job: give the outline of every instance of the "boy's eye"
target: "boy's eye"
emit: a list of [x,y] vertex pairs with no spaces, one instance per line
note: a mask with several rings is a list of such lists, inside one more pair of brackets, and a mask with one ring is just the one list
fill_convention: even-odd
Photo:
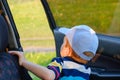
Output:
[[94,57],[93,53],[89,52],[84,52],[83,54],[89,57]]

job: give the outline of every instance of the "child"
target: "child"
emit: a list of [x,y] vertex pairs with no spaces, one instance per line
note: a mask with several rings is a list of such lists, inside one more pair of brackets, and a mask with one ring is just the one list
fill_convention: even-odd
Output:
[[23,52],[13,51],[9,51],[10,54],[13,54],[18,55],[19,59],[19,64],[27,69],[36,75],[40,78],[46,80],[89,80],[89,77],[91,70],[90,68],[86,66],[87,62],[93,58],[95,56],[97,48],[98,48],[98,39],[94,30],[93,30],[89,27],[85,25],[78,25],[80,26],[76,26],[70,29],[64,28],[59,29],[59,31],[66,35],[65,36],[63,43],[61,47],[61,53],[60,51],[61,57],[57,57],[53,59],[51,63],[47,66],[49,67],[44,67],[40,65],[34,64],[26,60],[23,55]]

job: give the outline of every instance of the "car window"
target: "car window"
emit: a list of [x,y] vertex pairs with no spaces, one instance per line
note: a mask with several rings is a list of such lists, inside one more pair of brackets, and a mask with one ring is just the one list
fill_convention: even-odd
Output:
[[52,32],[49,27],[47,19],[43,8],[42,5],[39,0],[24,0],[26,1],[20,0],[8,0],[8,3],[10,7],[14,20],[20,36],[21,45],[22,45],[24,52],[29,53],[29,52],[36,53],[55,53],[55,49],[54,40]]
[[115,36],[120,36],[120,21],[119,23],[120,19],[120,0],[83,0],[85,1],[81,0],[63,0],[65,1],[57,0],[47,0],[49,4],[51,10],[55,19],[56,24],[60,27],[72,27],[76,25],[85,24],[92,27],[97,33],[105,34]]

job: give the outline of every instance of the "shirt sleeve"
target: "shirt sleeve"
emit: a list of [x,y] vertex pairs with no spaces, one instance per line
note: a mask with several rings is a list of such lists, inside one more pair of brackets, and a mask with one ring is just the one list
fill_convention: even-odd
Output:
[[48,69],[49,69],[53,70],[55,74],[55,80],[59,80],[58,79],[62,70],[63,60],[60,58],[54,58],[48,66],[47,65]]

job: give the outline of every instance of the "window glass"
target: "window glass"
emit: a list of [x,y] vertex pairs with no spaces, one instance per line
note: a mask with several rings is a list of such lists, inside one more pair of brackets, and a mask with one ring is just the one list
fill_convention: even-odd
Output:
[[[55,53],[54,37],[53,36],[52,32],[49,27],[47,19],[43,8],[41,2],[40,4],[40,0],[8,0],[8,3],[10,7],[14,20],[20,36],[20,40],[24,51],[25,53]],[[36,60],[36,57],[34,60],[32,59],[33,61]],[[46,55],[48,54],[44,54]]]
[[[52,31],[51,31],[49,26],[48,23],[44,10],[41,3],[40,4],[40,0],[7,0],[11,10],[14,20],[20,36],[21,45],[22,45],[24,52],[25,54],[26,52],[25,56],[29,61],[45,66],[47,66],[49,62],[50,62],[52,58],[56,56],[55,51],[54,37],[53,36]],[[30,74],[33,79],[34,80],[41,80],[36,77],[36,76],[31,73]]]
[[55,19],[56,23],[58,26],[67,27],[71,27],[76,25],[85,24],[92,27],[97,33],[100,33],[109,35],[120,36],[120,0],[83,0],[85,1],[81,0],[61,0],[63,1],[59,0],[47,0],[50,5],[51,10]]

